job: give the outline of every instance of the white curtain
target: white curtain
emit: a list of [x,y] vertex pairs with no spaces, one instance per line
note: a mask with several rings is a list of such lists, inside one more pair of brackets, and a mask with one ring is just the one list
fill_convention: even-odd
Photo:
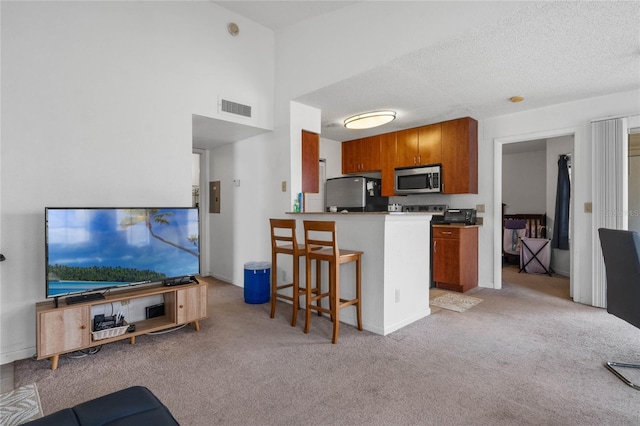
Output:
[[627,229],[628,223],[627,211],[628,207],[627,198],[627,171],[628,167],[627,158],[628,154],[627,137],[627,118],[616,118],[592,122],[593,170],[593,263],[593,292],[592,296],[593,306],[606,307],[606,288],[605,269],[598,232],[598,228]]

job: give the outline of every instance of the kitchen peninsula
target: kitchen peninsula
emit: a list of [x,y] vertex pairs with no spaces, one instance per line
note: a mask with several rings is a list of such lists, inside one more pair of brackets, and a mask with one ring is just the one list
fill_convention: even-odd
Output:
[[[337,225],[338,246],[345,249],[360,250],[364,252],[362,259],[362,306],[363,328],[377,334],[386,335],[429,315],[430,257],[430,224],[432,215],[423,213],[389,213],[385,212],[371,213],[354,212],[342,213],[292,213],[299,222],[297,229],[299,241],[304,241],[304,229],[302,221],[307,220],[335,221]],[[355,270],[351,265],[345,265],[340,269],[341,289],[341,297],[350,298],[354,296]],[[340,317],[341,321],[351,325],[356,325],[355,309],[345,309]],[[325,279],[328,275],[323,272]]]

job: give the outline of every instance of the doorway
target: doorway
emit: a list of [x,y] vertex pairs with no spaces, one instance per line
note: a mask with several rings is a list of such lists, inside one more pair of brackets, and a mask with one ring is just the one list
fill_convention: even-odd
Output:
[[[547,238],[552,237],[553,222],[555,214],[555,200],[558,164],[558,155],[573,154],[576,130],[570,129],[496,139],[494,146],[494,186],[494,262],[494,288],[498,289],[502,288],[502,248],[503,244],[502,227],[502,203],[506,202],[507,213],[545,213],[547,217]],[[561,261],[553,267],[561,274],[569,277],[569,292],[572,298],[574,293],[572,274],[574,250],[562,251],[555,249],[551,257]],[[503,182],[509,174],[521,172],[528,167],[528,177],[523,176],[515,184],[503,189]],[[573,217],[573,198],[570,202],[570,216]],[[503,198],[509,195],[515,202],[511,203]],[[530,166],[532,161],[538,162],[538,168]],[[536,191],[536,197],[530,196],[532,191]],[[574,224],[570,222],[570,235]],[[505,155],[514,157],[505,160]],[[514,211],[521,209],[532,211]],[[571,240],[570,247],[574,247]],[[515,180],[511,175],[510,180]]]
[[628,229],[633,231],[640,232],[640,128],[635,128],[630,130],[628,137],[628,159],[629,163],[628,172]]
[[208,150],[194,148],[192,152],[192,179],[191,192],[190,196],[192,207],[198,207],[200,223],[200,238],[199,242],[200,252],[200,276],[206,276],[210,275],[209,251],[210,247],[209,242],[209,217],[207,213],[208,199],[208,191],[204,189],[208,188],[209,165],[208,156]]

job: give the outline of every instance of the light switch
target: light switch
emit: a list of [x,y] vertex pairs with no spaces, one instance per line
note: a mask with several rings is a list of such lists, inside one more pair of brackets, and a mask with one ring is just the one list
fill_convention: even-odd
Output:
[[476,209],[478,213],[482,213],[485,212],[485,205],[483,204],[477,204],[476,207]]
[[584,212],[587,213],[592,213],[592,202],[585,202],[584,205]]
[[282,192],[286,192],[287,185],[286,181],[282,181],[281,188]]

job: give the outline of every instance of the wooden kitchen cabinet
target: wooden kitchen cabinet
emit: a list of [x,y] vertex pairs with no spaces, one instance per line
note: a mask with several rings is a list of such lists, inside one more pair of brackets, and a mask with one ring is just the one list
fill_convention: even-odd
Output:
[[432,232],[433,280],[438,288],[454,291],[465,292],[478,286],[478,226],[465,226],[433,225]]
[[302,156],[301,160],[302,164],[302,178],[301,189],[303,193],[319,193],[319,143],[320,135],[318,134],[302,130],[302,143],[301,148]]
[[395,167],[407,167],[419,164],[418,128],[413,128],[396,132],[396,146]]
[[478,158],[477,121],[468,117],[441,123],[442,127],[442,174],[443,194],[449,194],[478,193]]
[[370,137],[342,142],[342,174],[349,174],[371,172],[381,171],[381,150],[380,135],[376,135]]
[[434,124],[405,130],[397,132],[396,141],[396,152],[395,167],[408,167],[420,165],[436,164],[441,162],[441,123]]
[[419,155],[420,163],[421,165],[441,163],[442,129],[441,122],[435,124],[429,125],[418,128]]

